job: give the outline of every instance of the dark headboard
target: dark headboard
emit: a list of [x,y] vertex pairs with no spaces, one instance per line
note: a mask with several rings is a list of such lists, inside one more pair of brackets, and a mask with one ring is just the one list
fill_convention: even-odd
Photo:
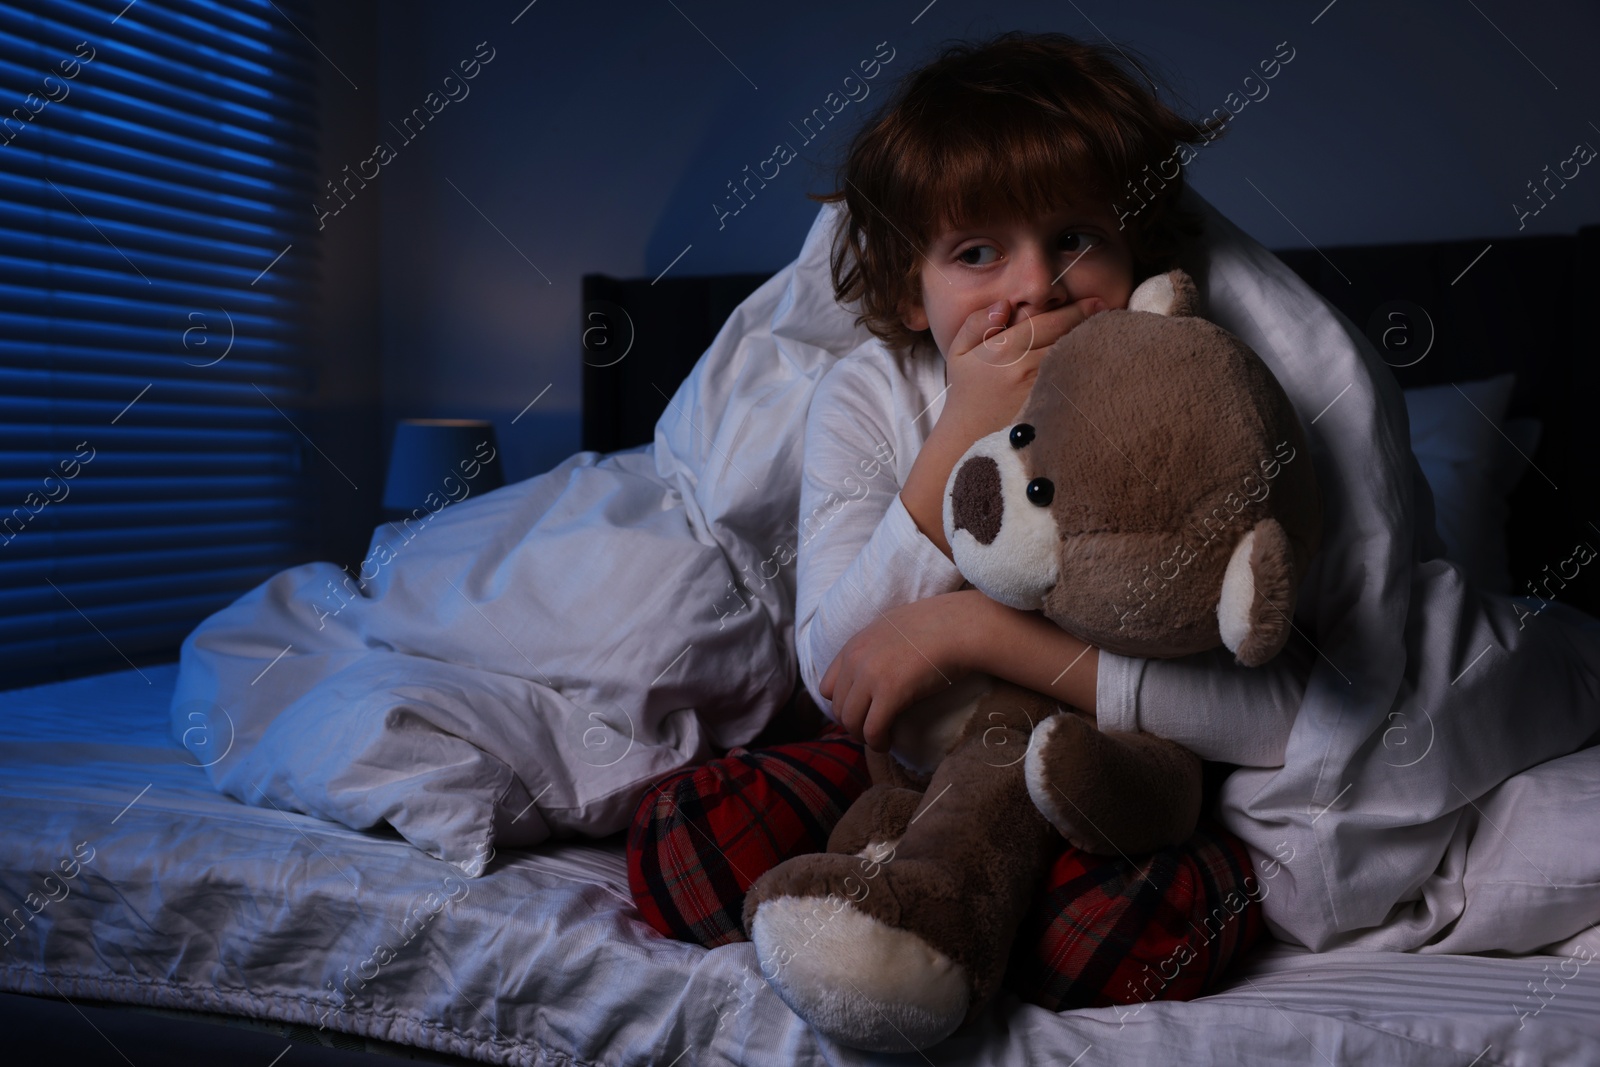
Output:
[[582,450],[609,452],[651,442],[655,424],[668,401],[735,308],[771,274],[752,274],[622,280],[591,273],[582,278],[583,313]]
[[[1515,589],[1569,557],[1580,539],[1600,547],[1600,372],[1600,341],[1593,322],[1600,285],[1600,226],[1589,226],[1572,235],[1286,250],[1275,253],[1371,337],[1403,388],[1479,379],[1512,370],[1518,378],[1508,417],[1538,417],[1544,428],[1533,464],[1511,496],[1508,541]],[[601,275],[584,276],[583,448],[607,452],[649,442],[666,402],[735,307],[770,275],[746,274],[649,280],[620,280]],[[1600,567],[1585,569],[1560,592],[1559,599],[1600,616]]]

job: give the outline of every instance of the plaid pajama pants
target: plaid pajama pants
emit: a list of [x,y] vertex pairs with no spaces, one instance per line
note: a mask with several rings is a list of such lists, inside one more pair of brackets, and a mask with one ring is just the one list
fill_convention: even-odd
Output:
[[[1132,859],[1086,855],[1063,842],[1017,935],[1005,985],[1024,1000],[1054,1010],[1193,998],[1206,990],[1263,935],[1264,927],[1249,855],[1241,841],[1205,820],[1186,844]],[[823,850],[834,825],[870,783],[863,747],[831,723],[819,738],[755,749],[735,748],[719,759],[669,775],[650,787],[629,829],[627,851],[631,893],[644,920],[666,936],[710,947],[746,940],[740,920],[745,891],[762,873],[791,856]]]

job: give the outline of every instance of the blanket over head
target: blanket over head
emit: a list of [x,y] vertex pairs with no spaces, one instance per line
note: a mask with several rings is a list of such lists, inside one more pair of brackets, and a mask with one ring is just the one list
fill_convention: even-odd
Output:
[[[1398,384],[1365,335],[1276,258],[1188,188],[1184,193],[1205,218],[1206,234],[1185,265],[1200,287],[1208,318],[1236,334],[1262,357],[1291,398],[1303,426],[1323,499],[1323,547],[1301,587],[1294,621],[1318,651],[1280,769],[1241,768],[1224,786],[1222,818],[1257,854],[1266,915],[1276,934],[1320,950],[1338,946],[1458,952],[1526,951],[1572,934],[1600,916],[1600,850],[1571,848],[1573,822],[1550,819],[1496,787],[1515,774],[1589,744],[1600,727],[1600,640],[1586,615],[1558,604],[1533,622],[1513,599],[1471,589],[1435,532],[1432,494],[1409,445],[1406,407]],[[1554,770],[1517,786],[1560,793],[1566,780]],[[1533,908],[1513,887],[1531,882],[1556,890]],[[1195,708],[1200,719],[1250,715],[1250,708]],[[1587,759],[1585,774],[1600,774],[1600,761]]]

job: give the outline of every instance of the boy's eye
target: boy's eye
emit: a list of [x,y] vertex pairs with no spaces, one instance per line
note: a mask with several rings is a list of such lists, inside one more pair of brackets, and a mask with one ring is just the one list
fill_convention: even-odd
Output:
[[994,262],[998,255],[997,250],[991,245],[976,245],[965,249],[958,253],[956,257],[959,261],[968,265],[981,266]]
[[1087,251],[1098,242],[1097,238],[1088,234],[1077,232],[1069,232],[1061,235],[1059,242],[1060,250],[1072,254],[1080,254]]

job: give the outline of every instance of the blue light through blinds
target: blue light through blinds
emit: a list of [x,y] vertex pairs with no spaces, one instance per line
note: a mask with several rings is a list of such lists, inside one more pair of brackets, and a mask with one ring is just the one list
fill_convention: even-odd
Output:
[[308,552],[298,408],[309,384],[301,357],[313,238],[315,53],[301,32],[313,33],[310,12],[297,0],[80,0],[0,3],[0,688],[167,660],[197,622]]

